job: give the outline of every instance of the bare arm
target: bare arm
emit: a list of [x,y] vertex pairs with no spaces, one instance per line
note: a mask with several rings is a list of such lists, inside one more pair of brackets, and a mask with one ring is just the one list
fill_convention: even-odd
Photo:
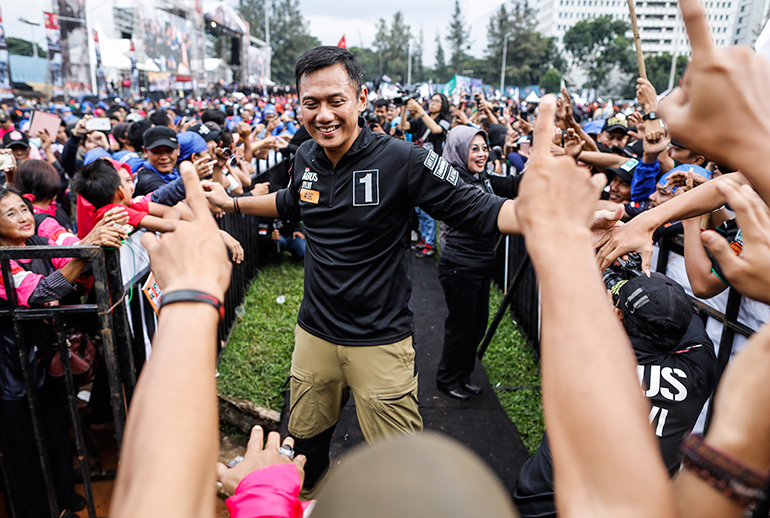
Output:
[[604,153],[597,151],[589,151],[585,150],[580,153],[578,158],[582,162],[595,167],[598,169],[603,170],[609,168],[619,167],[629,159],[618,155],[610,153]]
[[[218,443],[218,425],[215,372],[218,312],[207,303],[181,302],[162,308],[153,345],[153,361],[146,365],[134,396],[128,417],[120,464],[110,513],[117,518],[138,516],[171,518],[208,517],[213,516],[215,495],[214,488]],[[231,268],[218,228],[211,216],[195,175],[188,171],[183,174],[188,199],[196,218],[193,223],[182,222],[177,230],[159,240],[154,234],[146,233],[141,241],[149,253],[153,270],[165,293],[185,289],[201,290],[222,300],[229,281]]]
[[702,245],[701,240],[700,217],[683,219],[684,237],[684,254],[686,271],[694,296],[701,298],[710,298],[724,291],[727,287],[712,271],[712,263]]
[[[527,247],[538,275],[542,293],[542,329],[541,342],[545,415],[553,454],[556,502],[562,516],[674,517],[675,513],[673,492],[660,456],[658,446],[647,418],[649,407],[643,397],[635,371],[636,363],[629,341],[613,312],[594,260],[589,226],[602,182],[574,164],[570,157],[551,157],[548,147],[552,132],[555,101],[552,96],[544,96],[536,126],[535,145],[526,174],[522,182],[517,207],[520,228],[527,241]],[[602,445],[602,455],[595,455],[597,443]]]
[[[237,202],[240,213],[260,216],[273,217],[279,217],[276,202],[276,193],[272,193],[260,196],[251,196],[239,197]],[[222,186],[210,181],[203,181],[201,184],[208,200],[211,204],[227,212],[236,212],[235,207],[235,203],[231,197],[229,197]]]
[[649,272],[652,249],[652,235],[655,229],[668,222],[680,220],[701,215],[719,208],[725,203],[725,198],[717,189],[717,185],[729,177],[738,182],[744,183],[745,179],[738,173],[732,173],[712,180],[697,188],[642,213],[601,242],[597,259],[602,270],[611,264],[616,258],[625,253],[636,251],[642,254],[643,269]]

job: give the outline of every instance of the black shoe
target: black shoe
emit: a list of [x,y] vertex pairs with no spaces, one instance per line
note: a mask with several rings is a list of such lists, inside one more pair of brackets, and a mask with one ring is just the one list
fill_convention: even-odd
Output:
[[87,504],[86,499],[81,495],[75,492],[74,495],[71,499],[69,505],[66,506],[67,509],[77,512],[85,508]]
[[482,393],[482,389],[480,386],[474,385],[471,383],[462,383],[461,386],[463,389],[469,393],[474,395],[478,395]]
[[471,399],[471,395],[462,388],[450,388],[439,384],[437,387],[440,391],[455,399],[463,401],[468,401]]

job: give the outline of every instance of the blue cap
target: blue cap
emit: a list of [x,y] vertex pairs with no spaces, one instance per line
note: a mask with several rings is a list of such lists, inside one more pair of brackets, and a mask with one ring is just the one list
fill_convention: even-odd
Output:
[[90,150],[86,153],[84,158],[83,165],[89,164],[101,158],[112,158],[109,152],[103,148],[99,147]]
[[276,111],[275,105],[271,104],[267,104],[269,105],[266,105],[263,111],[263,115],[275,115]]
[[[658,185],[664,186],[668,178],[672,173],[680,171],[691,172],[695,174],[699,174],[707,179],[711,179],[711,172],[701,166],[689,164],[682,164],[672,169],[660,177],[658,181]],[[672,192],[676,190],[675,187]]]
[[596,120],[594,121],[590,121],[586,123],[583,127],[584,131],[588,134],[600,134],[604,126],[605,120]]
[[179,143],[179,156],[178,161],[182,161],[187,159],[194,153],[200,153],[208,150],[208,146],[204,138],[196,132],[187,131],[178,134],[177,139]]

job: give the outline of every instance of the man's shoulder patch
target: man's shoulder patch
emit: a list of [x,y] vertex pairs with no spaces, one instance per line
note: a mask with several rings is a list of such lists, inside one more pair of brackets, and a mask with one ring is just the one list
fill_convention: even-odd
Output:
[[433,172],[434,175],[440,179],[444,180],[456,187],[459,177],[459,173],[452,167],[441,157],[436,152],[431,150],[428,154],[424,162],[425,167]]

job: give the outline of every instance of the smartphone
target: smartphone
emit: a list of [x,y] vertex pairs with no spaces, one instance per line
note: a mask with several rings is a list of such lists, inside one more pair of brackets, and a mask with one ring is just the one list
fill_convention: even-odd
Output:
[[93,118],[88,120],[85,125],[85,129],[89,131],[95,130],[104,131],[110,131],[111,127],[110,118],[100,117],[102,118]]
[[0,171],[5,170],[10,170],[15,168],[15,161],[13,156],[9,153],[0,154]]

